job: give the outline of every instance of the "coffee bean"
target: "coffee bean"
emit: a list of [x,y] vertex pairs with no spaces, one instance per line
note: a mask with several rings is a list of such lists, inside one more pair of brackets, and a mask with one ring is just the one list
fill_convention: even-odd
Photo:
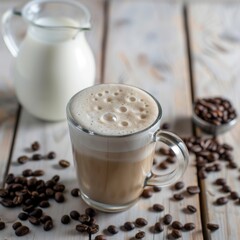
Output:
[[182,237],[182,234],[179,230],[173,229],[171,234],[174,239],[177,239]]
[[53,228],[53,224],[52,220],[49,220],[45,222],[43,227],[44,231],[49,231]]
[[66,168],[70,166],[70,162],[66,160],[61,160],[60,159],[59,164],[62,168]]
[[36,151],[40,149],[40,145],[39,142],[36,141],[32,143],[31,148],[33,151]]
[[22,212],[18,214],[18,218],[21,220],[27,220],[28,218],[28,214],[24,212]]
[[192,205],[187,205],[187,208],[189,212],[194,213],[198,210]]
[[92,224],[88,227],[87,232],[90,234],[94,234],[98,232],[99,230],[99,225],[92,223],[94,224]]
[[8,190],[4,189],[0,189],[0,196],[1,198],[5,198],[8,194]]
[[97,214],[97,212],[92,208],[86,208],[85,210],[85,214],[91,217],[95,217]]
[[207,227],[210,231],[214,231],[218,229],[219,229],[219,225],[217,224],[212,223],[208,223],[207,226]]
[[33,216],[30,216],[28,219],[31,224],[36,225],[40,225],[40,220],[37,218]]
[[170,214],[166,214],[163,219],[163,223],[167,225],[169,225],[172,221],[172,216]]
[[56,157],[56,153],[52,151],[48,153],[47,158],[50,159],[55,159]]
[[33,154],[31,159],[35,161],[41,160],[43,157],[41,154]]
[[159,186],[153,186],[153,191],[155,192],[159,192],[163,189]]
[[8,199],[3,199],[0,201],[0,205],[1,203],[4,207],[8,207],[11,208],[15,206],[12,200]]
[[87,232],[88,228],[88,225],[84,224],[77,224],[79,225],[75,225],[77,226],[75,227],[77,231],[82,233]]
[[22,170],[22,174],[25,178],[26,177],[32,176],[33,173],[31,169],[27,169],[23,171]]
[[107,231],[112,234],[117,234],[119,230],[118,229],[117,227],[113,225],[109,225],[107,228]]
[[12,226],[13,229],[15,230],[21,226],[22,226],[22,223],[20,222],[15,222]]
[[163,231],[164,229],[163,224],[159,222],[156,222],[154,226],[154,232],[159,233]]
[[158,169],[162,169],[163,170],[168,169],[168,165],[166,161],[161,162],[158,166]]
[[224,185],[224,187],[223,185],[221,190],[226,193],[232,192],[231,191],[231,187],[227,185]]
[[10,173],[9,173],[6,178],[5,181],[8,185],[9,184],[13,183],[15,178],[14,174]]
[[4,229],[5,227],[5,222],[1,221],[0,222],[0,231]]
[[152,208],[154,211],[159,212],[163,211],[164,210],[164,206],[160,204],[154,204]]
[[170,124],[168,123],[164,123],[161,125],[161,129],[164,130],[169,130],[170,128]]
[[174,193],[173,198],[178,201],[185,199],[184,198],[183,194],[175,194]]
[[134,223],[127,221],[129,222],[125,222],[124,224],[124,228],[126,231],[130,231],[134,229],[135,227]]
[[233,161],[229,161],[229,164],[227,166],[228,168],[235,169],[238,167],[237,163]]
[[180,190],[180,189],[184,188],[185,185],[184,182],[180,181],[178,182],[177,182],[174,186],[176,190]]
[[80,213],[78,211],[74,210],[70,212],[70,215],[73,220],[78,220],[80,216]]
[[61,219],[61,221],[63,224],[67,224],[70,223],[70,219],[71,220],[69,216],[67,215],[63,215]]
[[152,197],[153,193],[151,188],[145,188],[143,191],[141,196],[144,198],[148,198]]
[[54,196],[55,192],[50,188],[47,188],[45,191],[47,197],[51,197],[50,198]]
[[75,188],[71,190],[71,194],[73,197],[77,197],[80,196],[80,192],[79,188]]
[[59,175],[55,175],[52,177],[52,182],[53,180],[56,184],[60,179],[60,176]]
[[200,188],[197,186],[190,186],[188,187],[187,188],[187,192],[192,195],[200,193]]
[[23,236],[29,233],[30,231],[28,227],[26,226],[21,226],[15,230],[15,234],[18,236]]
[[64,196],[62,192],[56,192],[54,197],[56,202],[61,203],[65,201],[65,200]]
[[207,178],[207,174],[206,171],[202,170],[201,169],[198,173],[199,178],[202,179],[206,179]]
[[216,178],[215,184],[218,185],[222,185],[220,186],[226,185],[226,179],[222,178],[218,178],[217,180]]
[[146,219],[142,218],[138,218],[135,220],[135,224],[139,227],[143,227],[147,225],[148,223]]
[[33,206],[35,205],[30,205],[28,206],[24,206],[22,209],[23,211],[29,213],[33,211],[35,207]]
[[239,194],[235,191],[232,191],[230,194],[231,199],[236,200],[239,198]]
[[78,219],[81,223],[83,223],[88,224],[86,223],[90,222],[90,216],[89,216],[85,214],[81,214]]
[[174,221],[174,223],[173,221],[171,225],[172,227],[172,228],[180,230],[183,229],[183,224],[182,223],[178,221]]
[[135,235],[136,240],[137,239],[141,239],[145,237],[145,232],[143,231],[141,231],[139,232]]
[[195,229],[195,224],[193,223],[187,223],[184,225],[184,229],[187,231],[190,231]]
[[224,205],[228,203],[228,198],[226,197],[221,197],[216,200],[217,205]]
[[107,240],[107,238],[103,235],[97,235],[95,238],[95,240]]
[[29,159],[28,157],[24,155],[25,156],[22,156],[18,157],[17,162],[18,160],[18,163],[22,164],[26,163]]
[[29,216],[33,216],[37,218],[40,218],[41,217],[43,213],[42,209],[38,208],[35,209],[29,213]]
[[50,220],[51,222],[52,220],[52,219],[49,215],[45,215],[40,218],[40,222],[44,224],[45,223]]
[[39,204],[40,207],[43,208],[48,208],[50,206],[49,202],[45,200],[46,201],[41,201]]
[[40,170],[35,170],[32,175],[35,176],[43,176],[45,174],[44,171],[39,169]]

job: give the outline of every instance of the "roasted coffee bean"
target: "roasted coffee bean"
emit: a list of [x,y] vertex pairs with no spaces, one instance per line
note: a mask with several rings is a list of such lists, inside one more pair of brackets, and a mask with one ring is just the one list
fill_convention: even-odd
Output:
[[207,226],[207,227],[210,231],[214,231],[218,229],[219,229],[219,225],[217,224],[212,223],[208,223]]
[[221,197],[217,199],[216,202],[217,205],[224,205],[228,203],[228,198],[226,197]]
[[182,236],[182,234],[179,230],[173,229],[171,233],[172,237],[175,239],[181,238]]
[[1,221],[0,222],[0,231],[4,229],[5,227],[5,222]]
[[22,175],[25,177],[29,177],[32,176],[33,173],[31,169],[24,169],[26,170],[22,171]]
[[37,218],[33,216],[30,216],[28,219],[31,224],[36,225],[40,225],[40,220]]
[[61,221],[63,224],[67,224],[70,223],[71,220],[69,216],[67,215],[63,215],[61,219]]
[[205,171],[201,169],[198,173],[199,178],[202,179],[206,179],[207,178],[207,174],[206,171]]
[[43,213],[42,209],[38,208],[34,209],[31,213],[30,211],[29,216],[33,216],[37,218],[40,218],[41,217]]
[[60,159],[59,164],[62,168],[66,168],[70,166],[70,162],[66,160],[61,160]]
[[86,225],[89,221],[90,223],[90,216],[89,216],[85,214],[81,214],[78,219],[81,223],[86,223]]
[[3,199],[0,201],[0,205],[1,204],[5,207],[11,208],[15,206],[12,200],[8,199]]
[[45,215],[40,218],[40,222],[44,224],[45,223],[50,220],[51,222],[52,220],[52,219],[49,215]]
[[128,221],[126,222],[125,222],[123,226],[125,227],[123,228],[127,231],[130,231],[134,229],[135,227],[134,223]]
[[0,196],[1,198],[5,198],[8,194],[8,190],[4,189],[0,189]]
[[174,193],[173,198],[178,201],[185,199],[184,198],[183,194],[175,194]]
[[26,206],[22,208],[23,211],[29,213],[33,211],[35,207],[34,205],[28,205],[30,206]]
[[15,196],[13,200],[13,204],[16,206],[21,205],[23,201],[23,196],[21,195],[17,196]]
[[73,220],[78,220],[80,216],[80,213],[78,211],[74,210],[70,212],[70,215]]
[[136,233],[135,238],[137,239],[141,239],[145,237],[145,232],[143,231],[139,231],[141,232]]
[[159,192],[163,189],[159,186],[153,186],[153,191],[155,192]]
[[160,204],[154,204],[152,208],[154,211],[159,212],[163,211],[164,210],[164,206]]
[[18,163],[22,164],[26,163],[29,159],[28,157],[24,155],[25,156],[22,156],[18,157],[17,162],[18,160]]
[[190,231],[195,229],[195,224],[193,223],[187,223],[184,225],[184,229],[187,231]]
[[44,231],[49,231],[53,228],[53,224],[52,220],[49,220],[45,222],[43,227]]
[[226,185],[226,179],[222,178],[217,178],[219,179],[216,179],[215,183],[216,185],[220,185],[221,186]]
[[73,197],[77,197],[80,196],[80,192],[79,188],[75,188],[71,190],[71,194]]
[[32,156],[32,160],[37,161],[42,159],[44,157],[40,154],[33,154]]
[[231,199],[236,200],[239,198],[239,194],[235,191],[232,191],[230,194]]
[[65,185],[61,184],[56,184],[53,188],[54,191],[59,192],[63,192],[65,189]]
[[55,193],[51,188],[47,188],[45,191],[46,196],[51,198],[52,197],[53,197]]
[[197,186],[190,186],[188,187],[187,188],[187,192],[192,195],[200,193],[200,188]]
[[172,216],[170,214],[166,214],[163,219],[163,223],[167,225],[169,225],[172,221]]
[[93,223],[92,225],[88,226],[87,232],[90,234],[94,234],[98,232],[99,230],[99,225]]
[[15,234],[18,236],[23,236],[29,233],[30,231],[28,227],[26,226],[21,226],[15,230]]
[[168,123],[164,123],[161,125],[161,129],[164,130],[169,130],[170,128],[170,124]]
[[198,210],[192,205],[187,205],[187,208],[189,212],[194,213]]
[[117,227],[113,225],[109,225],[107,228],[107,231],[112,234],[117,234],[119,230],[118,229]]
[[184,182],[180,181],[178,182],[177,182],[174,186],[176,190],[180,190],[180,189],[184,188],[185,185]]
[[153,193],[152,189],[150,188],[145,188],[143,191],[141,196],[144,198],[148,198],[152,197]]
[[165,161],[161,162],[158,166],[158,169],[162,169],[163,170],[168,169],[168,163]]
[[95,238],[95,240],[107,240],[107,238],[103,235],[97,235]]
[[154,232],[159,233],[163,231],[164,229],[163,224],[160,222],[156,222],[154,226]]
[[60,179],[60,176],[59,175],[55,175],[52,177],[52,182],[53,180],[56,184]]
[[135,224],[139,227],[143,227],[147,225],[148,223],[148,221],[146,219],[142,218],[138,218],[135,220]]
[[55,159],[56,157],[56,153],[52,151],[48,153],[47,158],[50,159]]
[[226,193],[232,192],[231,191],[231,187],[227,185],[224,185],[224,187],[223,185],[221,190]]
[[27,220],[29,215],[27,214],[28,213],[22,212],[18,214],[18,218],[21,220]]
[[14,174],[10,173],[9,173],[6,178],[5,181],[8,185],[9,184],[13,183],[15,178]]
[[42,176],[46,173],[44,171],[39,169],[40,170],[35,170],[32,175],[35,176]]
[[91,217],[95,217],[97,214],[96,210],[95,210],[92,208],[86,208],[85,210],[85,214]]
[[238,167],[237,163],[233,161],[229,161],[229,164],[227,166],[228,168],[235,169]]
[[50,205],[48,201],[44,200],[45,201],[41,201],[39,204],[40,207],[43,208],[48,208]]
[[64,196],[62,192],[56,192],[54,197],[56,202],[61,203],[65,201],[65,200]]
[[31,148],[33,151],[36,151],[40,149],[40,145],[39,142],[36,141],[32,143]]
[[180,230],[183,229],[183,224],[182,223],[178,221],[174,221],[174,223],[173,221],[171,225],[172,227],[172,228]]
[[168,156],[169,154],[169,149],[164,148],[160,148],[159,151],[160,154]]
[[77,226],[75,227],[77,231],[82,233],[87,232],[88,228],[88,225],[84,224],[77,224],[79,225],[75,225]]
[[15,230],[21,226],[22,226],[22,223],[20,222],[15,222],[12,226],[13,229]]

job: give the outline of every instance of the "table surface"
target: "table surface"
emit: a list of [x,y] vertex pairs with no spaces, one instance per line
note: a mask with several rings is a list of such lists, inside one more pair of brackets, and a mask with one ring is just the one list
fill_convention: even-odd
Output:
[[[190,136],[194,133],[201,134],[192,123],[192,102],[198,97],[221,96],[230,99],[240,114],[240,70],[239,66],[240,58],[240,3],[189,3],[185,5],[175,2],[151,0],[125,0],[119,1],[89,0],[81,0],[89,9],[92,15],[92,30],[86,35],[94,53],[97,65],[96,83],[114,82],[132,84],[147,90],[160,101],[163,109],[163,122],[168,122],[171,126],[170,130],[182,136]],[[12,77],[10,73],[13,59],[1,39],[0,46],[0,182],[3,187],[6,174],[11,172],[17,175],[27,168],[45,170],[44,180],[58,173],[66,186],[65,194],[66,200],[63,204],[57,204],[53,201],[48,209],[43,209],[54,219],[54,228],[48,232],[44,232],[40,226],[32,226],[27,220],[24,224],[30,226],[31,232],[22,239],[91,239],[86,235],[81,235],[74,229],[77,222],[73,221],[68,225],[62,225],[60,221],[61,216],[75,209],[81,212],[88,206],[79,198],[73,198],[69,191],[77,186],[69,136],[66,122],[49,123],[41,121],[31,116],[19,105],[14,92]],[[195,231],[182,231],[182,239],[208,239],[223,240],[230,239],[235,240],[240,239],[240,229],[237,225],[240,221],[240,204],[232,200],[226,205],[217,207],[214,203],[217,197],[230,195],[220,191],[213,183],[219,177],[225,178],[232,189],[240,193],[239,168],[235,169],[226,168],[224,163],[221,171],[212,173],[204,180],[198,179],[194,156],[190,155],[190,162],[183,179],[186,187],[192,185],[201,187],[201,193],[193,196],[186,195],[182,201],[174,201],[172,197],[177,191],[171,186],[163,189],[148,199],[140,199],[136,205],[124,212],[114,214],[98,213],[96,218],[100,228],[100,233],[106,233],[105,229],[111,224],[115,225],[120,228],[126,221],[133,221],[138,217],[148,218],[148,225],[143,228],[137,228],[129,232],[120,230],[118,234],[113,236],[107,235],[107,239],[134,239],[135,234],[140,230],[146,231],[146,239],[171,239],[171,226],[165,226],[162,233],[155,234],[151,233],[151,227],[167,213],[172,214],[174,220],[178,220],[183,223],[192,222],[196,225]],[[50,161],[29,162],[23,165],[17,163],[18,156],[25,155],[27,147],[36,140],[40,142],[41,146],[40,153],[57,151],[57,159]],[[17,214],[21,208],[8,209],[0,206],[0,218],[7,223],[6,228],[0,232],[0,239],[17,239],[11,225],[17,221]],[[240,164],[240,127],[238,123],[235,128],[229,132],[220,136],[218,140],[231,144],[234,148],[234,160]],[[20,0],[10,0],[0,2],[0,16],[7,9],[17,4]],[[162,203],[166,209],[160,213],[155,213],[150,210],[153,203]],[[71,161],[71,166],[66,169],[58,169],[58,162],[61,158]],[[220,228],[214,232],[207,231],[206,224],[210,222],[219,224]],[[191,215],[186,210],[188,204],[194,205],[198,211]],[[162,157],[156,156],[157,161],[161,161]]]

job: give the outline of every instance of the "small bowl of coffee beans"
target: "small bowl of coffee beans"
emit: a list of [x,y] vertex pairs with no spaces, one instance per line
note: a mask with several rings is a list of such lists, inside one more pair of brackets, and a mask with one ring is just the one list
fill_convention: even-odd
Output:
[[225,132],[231,129],[237,122],[237,115],[236,111],[229,100],[226,99],[221,97],[215,97],[211,98],[202,98],[195,101],[193,108],[193,119],[194,123],[198,126],[205,132],[210,134],[217,135]]

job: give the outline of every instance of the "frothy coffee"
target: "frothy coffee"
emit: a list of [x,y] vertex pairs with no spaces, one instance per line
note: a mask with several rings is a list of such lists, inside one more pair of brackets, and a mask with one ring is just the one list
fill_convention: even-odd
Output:
[[152,125],[156,120],[158,116],[158,106],[155,100],[143,90],[131,86],[118,84],[100,84],[84,90],[75,95],[72,99],[69,109],[74,121],[82,127],[92,132],[103,135],[115,136],[132,134],[140,131]]

